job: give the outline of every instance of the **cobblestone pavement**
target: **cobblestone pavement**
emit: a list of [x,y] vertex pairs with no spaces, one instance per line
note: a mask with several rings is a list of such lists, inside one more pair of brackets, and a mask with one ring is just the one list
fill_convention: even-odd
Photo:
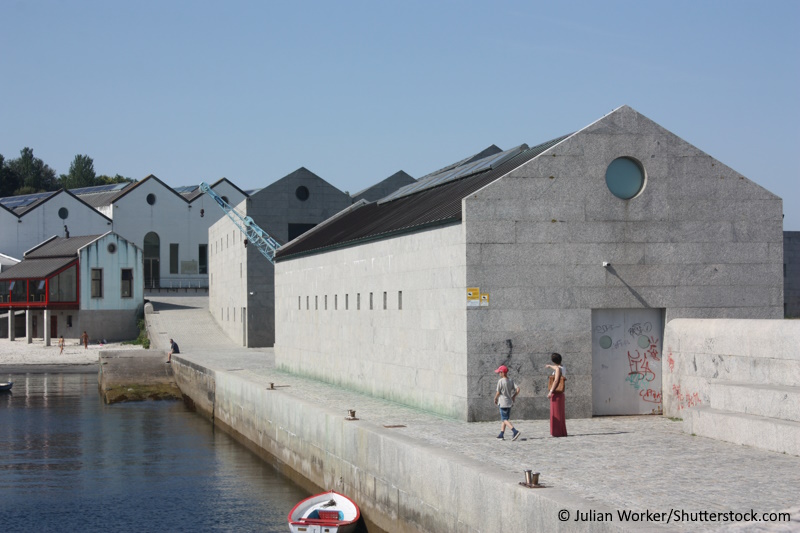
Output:
[[[680,423],[661,416],[604,417],[567,420],[569,438],[550,438],[548,420],[514,422],[522,434],[518,441],[496,441],[499,422],[466,423],[276,370],[272,349],[247,349],[233,345],[210,318],[205,297],[151,298],[158,313],[151,325],[160,332],[169,332],[181,346],[182,357],[217,370],[227,370],[267,386],[272,381],[286,394],[295,394],[324,408],[341,411],[345,417],[348,409],[356,409],[359,420],[379,426],[404,426],[389,429],[419,442],[488,464],[508,473],[509,483],[516,483],[524,479],[523,470],[529,468],[541,473],[540,483],[559,488],[598,505],[598,510],[613,511],[615,524],[617,510],[664,512],[751,512],[790,511],[792,523],[740,524],[738,531],[800,531],[800,457],[776,453],[684,434]],[[691,522],[672,526],[668,529],[691,531],[719,529],[720,524]]]

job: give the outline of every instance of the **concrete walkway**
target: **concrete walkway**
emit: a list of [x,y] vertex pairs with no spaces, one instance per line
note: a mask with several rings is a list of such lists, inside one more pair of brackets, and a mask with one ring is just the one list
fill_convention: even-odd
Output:
[[[208,297],[186,296],[151,296],[154,312],[146,316],[153,345],[165,350],[170,336],[180,344],[182,358],[217,371],[228,371],[267,387],[272,381],[283,394],[293,395],[328,409],[340,410],[343,417],[354,408],[360,421],[386,427],[420,443],[420,447],[434,447],[490,465],[507,474],[509,485],[523,481],[525,468],[541,473],[540,483],[569,492],[577,498],[596,503],[598,509],[614,511],[614,523],[619,522],[616,512],[626,510],[638,512],[735,513],[790,511],[791,523],[744,523],[737,525],[692,521],[675,524],[674,519],[666,529],[680,531],[716,530],[767,531],[800,531],[800,457],[773,453],[684,434],[679,423],[660,416],[612,417],[567,420],[569,438],[550,439],[548,420],[522,421],[516,424],[523,434],[517,442],[496,440],[498,422],[465,423],[275,370],[273,349],[249,349],[235,346],[215,324],[207,310]],[[571,522],[576,530],[590,529],[589,522]],[[571,521],[575,520],[574,508],[565,503]],[[659,527],[654,523],[639,524],[648,527]]]

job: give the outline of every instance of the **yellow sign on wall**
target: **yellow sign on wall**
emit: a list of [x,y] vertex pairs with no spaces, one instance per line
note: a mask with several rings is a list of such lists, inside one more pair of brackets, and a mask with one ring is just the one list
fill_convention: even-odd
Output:
[[479,287],[467,287],[467,307],[479,306],[480,302],[480,291]]

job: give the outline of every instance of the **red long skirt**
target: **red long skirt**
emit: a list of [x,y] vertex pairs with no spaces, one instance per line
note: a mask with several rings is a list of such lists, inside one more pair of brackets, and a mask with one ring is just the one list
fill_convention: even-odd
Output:
[[567,435],[565,412],[565,397],[564,393],[554,393],[551,398],[550,407],[550,432],[552,437],[566,437]]

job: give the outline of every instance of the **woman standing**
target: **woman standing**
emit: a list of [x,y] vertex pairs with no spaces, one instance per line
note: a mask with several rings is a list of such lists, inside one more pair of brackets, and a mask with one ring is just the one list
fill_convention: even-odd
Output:
[[548,391],[548,397],[550,400],[550,428],[551,436],[556,437],[566,437],[567,433],[565,419],[565,397],[563,392],[554,392],[562,376],[565,376],[565,368],[561,365],[562,357],[559,353],[551,353],[551,360],[554,364],[545,367],[552,369],[554,378],[551,387]]

